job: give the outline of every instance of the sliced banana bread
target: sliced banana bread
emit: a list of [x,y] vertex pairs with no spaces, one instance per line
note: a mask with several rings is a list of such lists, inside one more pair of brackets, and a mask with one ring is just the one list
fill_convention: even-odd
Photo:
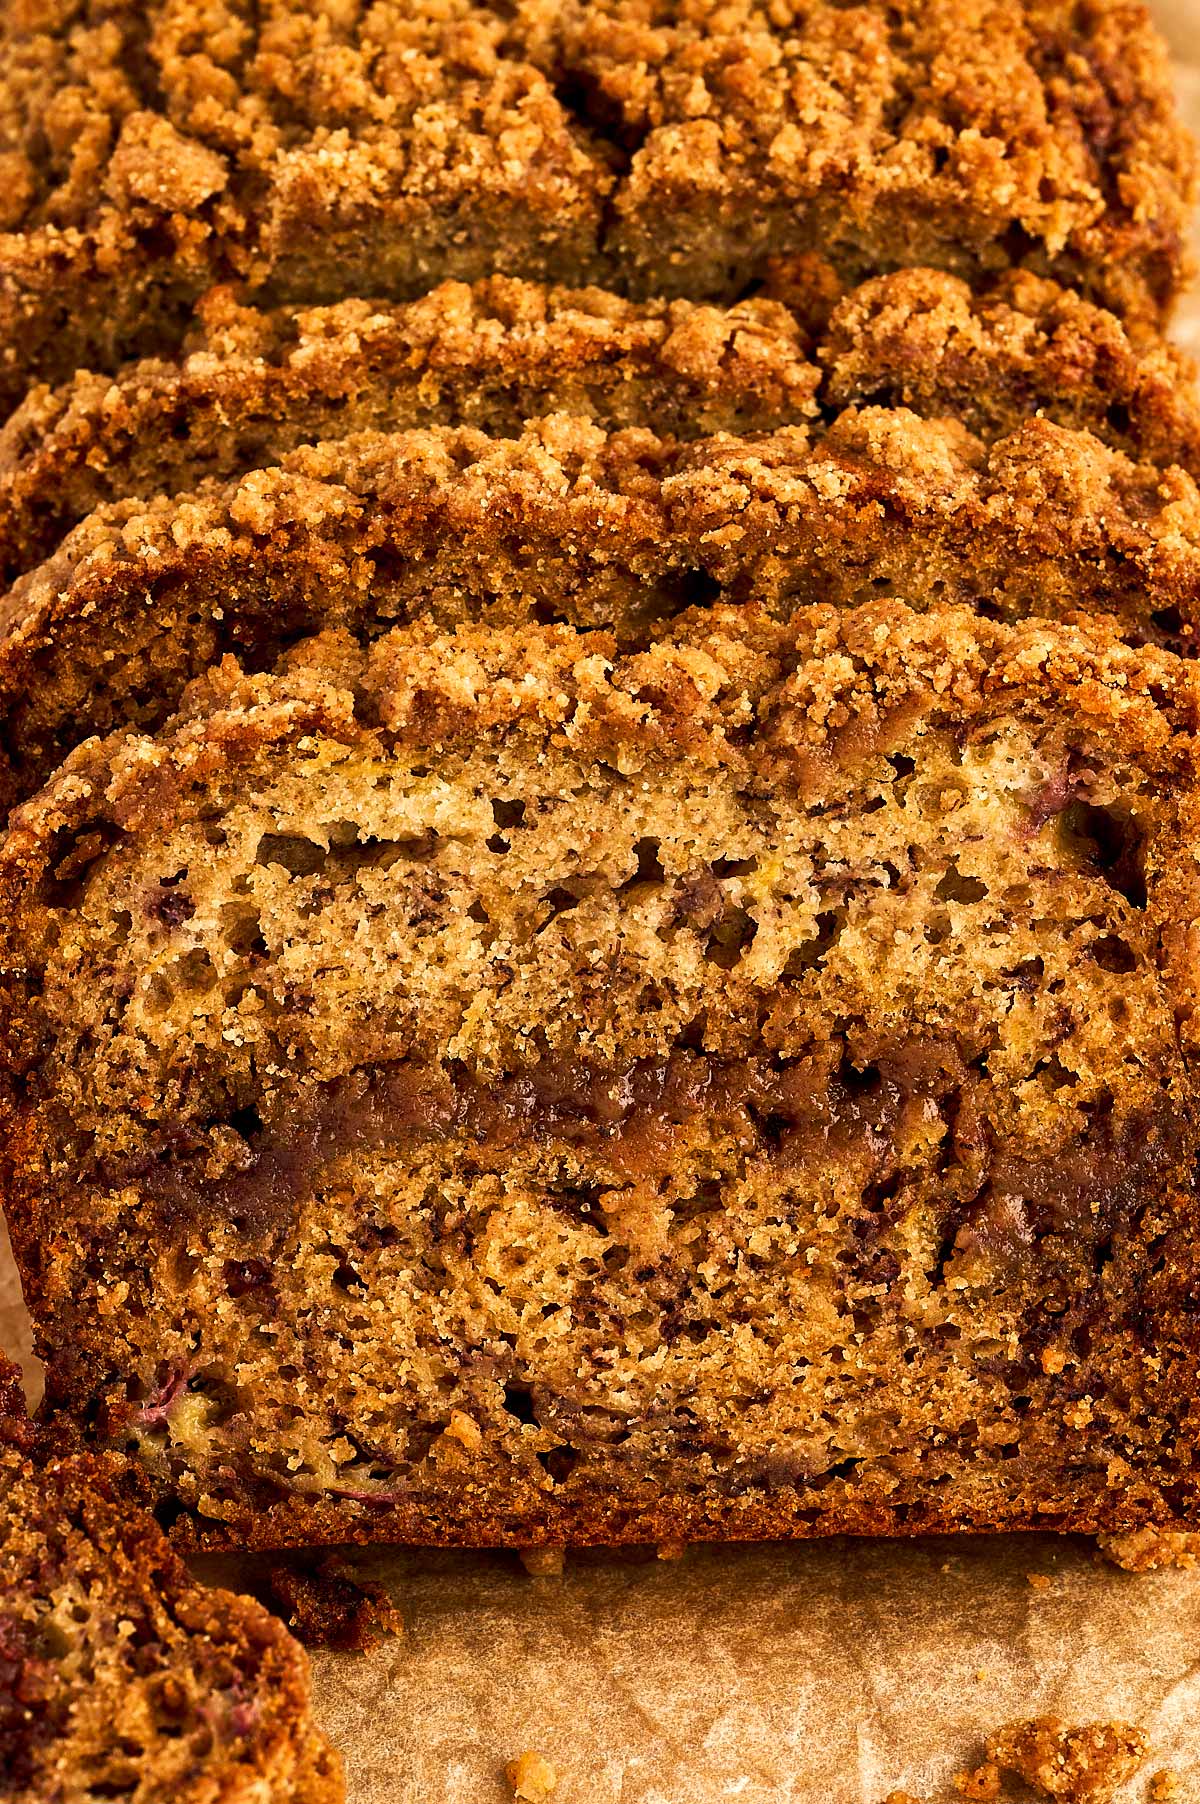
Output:
[[[913,268],[873,279],[846,294],[834,307],[817,355],[825,376],[820,397],[825,408],[876,403],[908,407],[925,416],[951,415],[985,439],[1008,434],[1034,414],[1085,431],[1138,459],[1185,468],[1200,476],[1200,414],[1191,361],[1156,334],[1139,334],[1074,290],[1023,271],[1014,271],[976,292],[959,278],[937,270]],[[779,292],[789,292],[781,272]]]
[[111,376],[83,371],[62,389],[35,388],[0,430],[0,584],[47,555],[65,530],[106,501],[190,489],[203,479],[270,465],[299,444],[367,430],[464,423],[498,435],[519,434],[527,419],[562,410],[613,429],[636,424],[682,439],[720,431],[760,431],[817,417],[820,373],[802,326],[780,303],[758,298],[724,308],[679,301],[634,304],[601,289],[554,289],[503,276],[474,284],[447,283],[406,304],[352,300],[321,308],[266,311],[237,305],[228,289],[209,292],[180,360],[145,359]]
[[344,1794],[340,1761],[318,1732],[311,1716],[306,1656],[277,1621],[252,1600],[194,1583],[150,1515],[129,1499],[118,1461],[87,1455],[56,1456],[24,1417],[16,1371],[0,1358],[0,1798],[12,1804],[98,1804],[105,1799],[137,1804],[339,1804]]
[[170,724],[84,746],[14,818],[0,856],[6,1086],[2,1131],[8,1211],[55,1411],[140,1461],[163,1496],[182,1500],[179,1533],[210,1541],[581,1542],[1028,1526],[1110,1531],[1190,1520],[1200,1502],[1196,1327],[1200,1234],[1196,1197],[1197,671],[1168,653],[1131,650],[1102,625],[1005,624],[883,601],[856,610],[808,609],[783,625],[751,607],[694,614],[641,653],[565,627],[397,627],[366,647],[334,630],[294,647],[272,675],[246,676],[231,659],[197,682]]
[[699,600],[757,597],[783,618],[798,605],[830,599],[850,606],[878,593],[899,593],[923,607],[963,601],[1009,617],[1110,609],[1128,635],[1191,648],[1200,601],[1200,494],[1185,472],[1132,461],[1087,435],[1034,419],[989,447],[950,421],[923,421],[909,411],[873,408],[845,413],[820,437],[799,426],[754,439],[722,434],[685,446],[634,430],[608,435],[582,419],[558,416],[505,441],[469,429],[362,435],[293,451],[278,468],[178,497],[115,504],[88,517],[45,564],[18,580],[0,606],[0,799],[26,794],[87,733],[161,720],[188,679],[230,648],[254,665],[268,665],[284,645],[324,625],[347,625],[364,639],[400,619],[566,620],[581,626],[613,626],[627,646],[647,642],[667,619]]
[[574,283],[600,279],[629,293],[734,299],[761,275],[770,252],[826,249],[849,279],[920,261],[968,274],[1019,265],[1060,277],[1129,315],[1160,318],[1181,281],[1192,150],[1175,112],[1164,50],[1141,5],[1118,0],[908,0],[852,6],[751,0],[524,0],[520,3],[280,0],[265,11],[243,0],[33,0],[0,13],[0,412],[37,376],[55,381],[178,345],[193,301],[215,280],[279,301],[322,302],[357,293],[411,297],[447,276],[471,280],[495,271]]
[[322,308],[262,310],[237,303],[227,288],[206,295],[179,360],[145,359],[109,375],[83,371],[61,389],[35,388],[0,430],[0,585],[48,556],[65,531],[105,502],[193,488],[203,479],[268,466],[300,444],[372,429],[464,424],[515,435],[530,418],[562,410],[606,427],[647,426],[661,436],[688,439],[717,432],[757,433],[804,422],[816,433],[851,405],[903,406],[927,417],[953,416],[989,442],[1036,416],[1091,433],[1135,458],[1200,474],[1200,409],[1188,364],[1155,334],[1133,337],[1116,316],[1048,280],[1017,272],[974,294],[962,279],[931,269],[892,272],[842,295],[829,265],[810,256],[775,260],[764,296],[726,308],[681,301],[630,303],[602,289],[560,290],[506,277],[443,285],[411,304],[353,300]]
[[851,280],[899,265],[932,264],[963,274],[1021,266],[1059,279],[1133,315],[1160,316],[1179,285],[1194,172],[1193,148],[1175,113],[1165,50],[1139,0],[899,0],[899,4],[780,0],[569,0],[563,8],[563,60],[582,115],[630,155],[614,193],[606,250],[654,291],[711,293],[731,276],[745,278],[765,253],[821,248]]

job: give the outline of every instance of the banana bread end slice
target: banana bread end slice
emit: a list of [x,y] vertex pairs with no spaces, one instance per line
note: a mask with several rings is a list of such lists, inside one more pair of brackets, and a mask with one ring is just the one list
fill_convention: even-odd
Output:
[[252,1600],[193,1582],[149,1512],[130,1499],[119,1460],[82,1453],[58,1454],[25,1417],[17,1373],[0,1355],[0,1797],[10,1804],[171,1797],[183,1804],[263,1804],[342,1804],[341,1763],[312,1722],[306,1656],[278,1622]]

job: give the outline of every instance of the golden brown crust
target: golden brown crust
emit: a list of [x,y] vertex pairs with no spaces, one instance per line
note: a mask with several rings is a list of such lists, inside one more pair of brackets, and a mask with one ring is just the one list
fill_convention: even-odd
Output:
[[[1083,608],[1113,613],[1127,637],[1191,645],[1200,593],[1200,495],[1184,471],[1134,463],[1091,437],[1035,419],[988,447],[950,422],[924,421],[903,410],[848,411],[817,441],[802,427],[752,439],[723,435],[679,446],[641,430],[607,435],[576,417],[532,423],[517,440],[493,440],[469,429],[358,436],[292,451],[279,468],[170,499],[119,503],[91,515],[44,565],[17,581],[0,610],[0,700],[7,714],[8,796],[27,791],[85,733],[162,717],[191,675],[232,647],[261,664],[301,633],[343,622],[365,636],[418,614],[449,624],[476,617],[515,624],[536,617],[614,627],[624,644],[646,643],[660,622],[700,598],[756,596],[783,618],[797,606],[832,598],[849,606],[884,590],[922,607],[963,601],[1006,616],[1070,617]],[[104,621],[105,655],[98,663],[93,648],[96,621]]]
[[1133,339],[1115,316],[1047,280],[1017,272],[975,295],[959,278],[931,269],[894,272],[838,297],[832,270],[809,257],[776,262],[765,296],[726,308],[677,301],[633,304],[600,289],[564,290],[497,276],[473,285],[447,283],[408,305],[349,300],[325,308],[260,310],[237,304],[228,289],[205,296],[180,361],[146,359],[109,376],[83,371],[62,389],[34,388],[0,431],[0,582],[10,580],[51,552],[64,531],[105,502],[193,488],[199,481],[270,465],[302,443],[372,430],[463,424],[514,436],[531,417],[563,411],[605,427],[648,426],[661,438],[691,439],[719,432],[758,433],[803,422],[817,436],[848,407],[870,404],[956,418],[989,443],[1035,416],[1080,431],[1148,463],[1200,471],[1200,409],[1185,363],[1154,335]]
[[1035,413],[1067,427],[1086,430],[1131,456],[1200,473],[1200,415],[1190,362],[1159,337],[1132,335],[1116,317],[1069,288],[1017,270],[979,293],[945,272],[914,269],[875,278],[847,294],[833,310],[817,355],[825,374],[821,401],[837,408],[875,403],[908,407],[925,416],[952,415],[985,439],[1006,435]]
[[344,1794],[340,1761],[319,1734],[312,1719],[306,1657],[277,1621],[252,1600],[196,1585],[147,1512],[128,1495],[119,1461],[82,1454],[58,1455],[24,1417],[15,1371],[0,1358],[6,1394],[0,1439],[0,1795],[14,1804],[34,1804],[68,1795],[79,1800],[167,1795],[204,1804],[339,1804]]
[[[228,661],[193,686],[175,723],[81,748],[13,821],[0,861],[7,932],[8,1205],[55,1407],[137,1453],[158,1486],[190,1506],[177,1531],[201,1540],[551,1543],[1026,1526],[1115,1530],[1185,1520],[1194,1503],[1194,1137],[1195,963],[1198,690],[1192,667],[1164,652],[1130,650],[1105,626],[1008,625],[886,603],[777,621],[761,611],[716,607],[632,654],[566,628],[402,627],[364,647],[332,631],[255,677]],[[138,1308],[101,1317],[99,1297],[128,1283]],[[74,1251],[73,1208],[88,1221],[93,1274]]]
[[35,388],[0,431],[0,584],[50,552],[63,532],[103,502],[192,488],[202,479],[270,465],[299,444],[369,430],[467,424],[500,436],[519,433],[526,419],[557,411],[579,415],[611,430],[635,424],[681,439],[722,431],[758,431],[817,417],[820,371],[792,314],[777,302],[757,298],[725,309],[682,301],[634,304],[600,289],[554,289],[496,275],[472,286],[448,282],[408,305],[349,300],[321,309],[263,311],[237,305],[227,289],[209,292],[180,362],[147,359],[110,377],[83,371],[62,390]]
[[638,0],[559,6],[533,0],[511,11],[460,0],[434,14],[408,0],[352,10],[293,2],[263,21],[241,0],[104,4],[70,0],[9,8],[1,45],[0,337],[8,358],[0,395],[15,403],[31,373],[55,379],[178,342],[189,304],[213,281],[234,277],[280,298],[318,302],[350,291],[406,296],[446,277],[476,278],[492,270],[576,283],[601,278],[630,292],[733,299],[777,252],[827,248],[850,278],[919,261],[970,273],[1022,265],[1078,284],[1123,313],[1159,318],[1181,280],[1192,152],[1174,111],[1163,50],[1142,6],[1123,0],[984,0],[877,6],[664,5]]
[[[602,0],[569,10],[568,54],[589,87],[592,116],[616,119],[633,153],[628,175],[615,192],[616,243],[623,255],[654,270],[659,284],[692,281],[746,252],[739,211],[752,197],[759,242],[777,252],[819,246],[854,277],[907,263],[931,263],[962,274],[1016,264],[1064,278],[1121,309],[1139,313],[1180,257],[1181,232],[1192,181],[1192,151],[1172,117],[1163,49],[1149,31],[1145,8],[1118,0],[1071,7],[1054,0],[920,3],[889,8],[819,6],[780,12],[751,0],[678,9],[667,0]],[[1129,253],[1138,272],[1129,282],[1116,266]],[[851,194],[849,207],[830,194],[831,179]]]

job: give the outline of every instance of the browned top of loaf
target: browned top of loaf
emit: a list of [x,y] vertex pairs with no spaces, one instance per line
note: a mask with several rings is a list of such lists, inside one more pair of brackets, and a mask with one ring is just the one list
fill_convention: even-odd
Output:
[[[959,577],[965,592],[988,593],[989,558],[1019,551],[1072,566],[1074,606],[1118,605],[1128,571],[1146,592],[1145,603],[1193,605],[1200,544],[1200,492],[1186,473],[1134,461],[1085,434],[1033,419],[988,446],[952,420],[924,420],[905,408],[848,409],[822,436],[801,425],[754,437],[720,434],[682,445],[638,428],[608,434],[585,420],[561,415],[530,423],[517,437],[495,439],[473,428],[361,434],[297,448],[275,468],[253,471],[228,484],[203,483],[192,493],[126,501],[97,511],[74,531],[45,565],[14,585],[0,607],[6,659],[16,638],[103,595],[102,585],[128,571],[138,582],[160,570],[236,560],[249,553],[326,560],[325,576],[344,588],[357,557],[415,531],[473,535],[481,554],[502,552],[515,534],[556,534],[575,556],[647,573],[689,563],[731,580],[777,554],[811,543],[812,556],[853,557],[862,538],[911,540],[914,579],[924,550],[920,535],[939,533],[970,550],[976,564]],[[1066,594],[1053,598],[1047,612],[1067,606]]]
[[[185,1804],[250,1804],[266,1795],[282,1804],[338,1804],[344,1794],[341,1763],[312,1723],[306,1656],[278,1622],[254,1601],[195,1583],[149,1513],[132,1500],[121,1462],[101,1456],[55,1453],[48,1435],[27,1421],[16,1369],[0,1354],[0,1795],[16,1804],[40,1804],[52,1797],[173,1796]],[[115,1619],[128,1626],[126,1635],[113,1635]]]
[[[248,673],[230,657],[195,679],[157,736],[133,733],[79,747],[38,794],[15,811],[0,860],[10,901],[50,854],[55,833],[85,814],[140,834],[174,817],[207,818],[203,785],[316,733],[347,744],[379,744],[449,757],[478,745],[481,738],[569,744],[573,756],[610,760],[624,774],[661,760],[702,768],[762,755],[774,770],[786,765],[811,801],[913,722],[904,705],[974,724],[1020,708],[1053,708],[1068,695],[1093,729],[1149,774],[1195,777],[1200,709],[1198,666],[1153,647],[1131,648],[1104,618],[1059,623],[990,621],[956,606],[919,613],[891,598],[848,610],[814,605],[781,622],[759,606],[722,605],[690,611],[643,649],[622,651],[610,632],[580,633],[567,625],[462,626],[449,633],[427,618],[410,622],[365,647],[340,632],[299,642],[270,672]],[[744,731],[753,721],[756,750],[747,752]]]
[[[924,415],[951,414],[985,438],[1007,433],[1035,413],[1067,426],[1088,430],[1113,447],[1153,462],[1178,463],[1200,475],[1200,415],[1191,363],[1157,335],[1132,334],[1118,318],[1074,290],[1022,270],[1008,272],[991,285],[974,291],[963,279],[934,269],[911,269],[877,277],[848,292],[833,309],[817,353],[824,378],[819,396],[827,409],[874,403],[908,407]],[[781,273],[776,291],[787,293]]]
[[[1016,264],[1071,273],[1122,310],[1158,316],[1170,302],[1181,276],[1192,152],[1174,111],[1164,53],[1141,5],[1125,0],[907,0],[892,6],[657,0],[525,4],[515,9],[457,0],[435,10],[408,0],[349,6],[290,0],[262,14],[247,1],[32,0],[6,9],[0,32],[0,263],[9,328],[54,304],[55,285],[74,281],[104,343],[106,295],[158,244],[163,282],[185,294],[230,275],[313,300],[334,294],[337,258],[322,241],[385,222],[399,234],[435,220],[418,260],[398,258],[385,276],[396,292],[464,268],[455,209],[500,226],[493,266],[586,280],[604,271],[641,292],[686,292],[699,272],[707,294],[736,292],[748,270],[729,268],[730,221],[753,213],[789,222],[784,249],[828,241],[861,273],[924,259],[968,269]],[[58,354],[44,313],[35,338],[11,347],[12,368],[50,368]],[[660,256],[656,243],[686,214],[689,245]],[[138,335],[136,310],[112,331]]]
[[599,288],[563,289],[496,275],[472,285],[448,281],[410,304],[356,299],[316,308],[264,310],[237,303],[230,289],[212,289],[201,304],[180,360],[144,359],[109,375],[83,370],[61,388],[36,387],[0,430],[0,583],[43,559],[68,527],[105,502],[191,488],[205,478],[270,465],[299,444],[361,431],[466,424],[500,435],[518,432],[529,417],[563,410],[611,429],[639,425],[680,439],[808,423],[816,434],[849,405],[902,405],[927,418],[951,414],[987,441],[1009,433],[1034,415],[1083,431],[1135,457],[1200,473],[1200,409],[1187,362],[1155,335],[1135,337],[1116,316],[1052,281],[1016,271],[975,292],[959,278],[933,268],[891,272],[839,295],[834,271],[814,257],[779,260],[766,294],[728,308],[685,301],[634,303]]
[[1191,153],[1172,115],[1164,56],[1141,5],[1095,0],[1080,8],[1051,0],[917,0],[897,6],[774,6],[751,0],[680,5],[674,0],[602,0],[572,8],[566,36],[569,61],[595,93],[594,113],[618,120],[622,138],[638,148],[615,205],[624,219],[667,203],[722,203],[740,187],[767,208],[829,193],[830,178],[845,184],[862,244],[871,242],[873,208],[885,219],[911,207],[918,238],[931,211],[953,220],[953,233],[985,263],[1103,259],[1129,251],[1139,261],[1163,232],[1178,244],[1181,196],[1190,188]]
[[562,410],[613,428],[644,424],[664,435],[692,437],[717,430],[758,431],[817,416],[821,373],[807,336],[791,309],[762,296],[726,308],[681,300],[634,303],[599,288],[563,289],[495,275],[472,285],[449,281],[409,304],[354,299],[319,308],[262,310],[238,304],[229,289],[213,289],[202,303],[180,360],[143,359],[111,376],[84,370],[56,391],[36,386],[0,430],[0,584],[43,557],[67,528],[105,501],[191,488],[203,478],[271,464],[298,444],[363,430],[466,423],[499,434],[519,432],[526,418]]

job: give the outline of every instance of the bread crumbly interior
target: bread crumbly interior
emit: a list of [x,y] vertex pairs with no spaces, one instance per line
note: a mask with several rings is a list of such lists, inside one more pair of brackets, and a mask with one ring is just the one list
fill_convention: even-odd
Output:
[[75,754],[54,789],[19,814],[8,856],[50,859],[21,922],[36,989],[27,1032],[37,1045],[36,1182],[24,1227],[54,1397],[137,1457],[217,1535],[435,1539],[616,1538],[705,1523],[736,1533],[949,1521],[1109,1526],[1171,1511],[1188,1486],[1186,1175],[1193,1135],[1181,1041],[1192,999],[1168,922],[1194,873],[1179,844],[1194,785],[1190,688],[1174,660],[1067,629],[1009,628],[885,604],[845,616],[815,609],[788,626],[735,609],[702,616],[643,654],[563,629],[401,628],[364,648],[342,633],[305,642],[272,677],[246,678],[229,661],[159,734]]

